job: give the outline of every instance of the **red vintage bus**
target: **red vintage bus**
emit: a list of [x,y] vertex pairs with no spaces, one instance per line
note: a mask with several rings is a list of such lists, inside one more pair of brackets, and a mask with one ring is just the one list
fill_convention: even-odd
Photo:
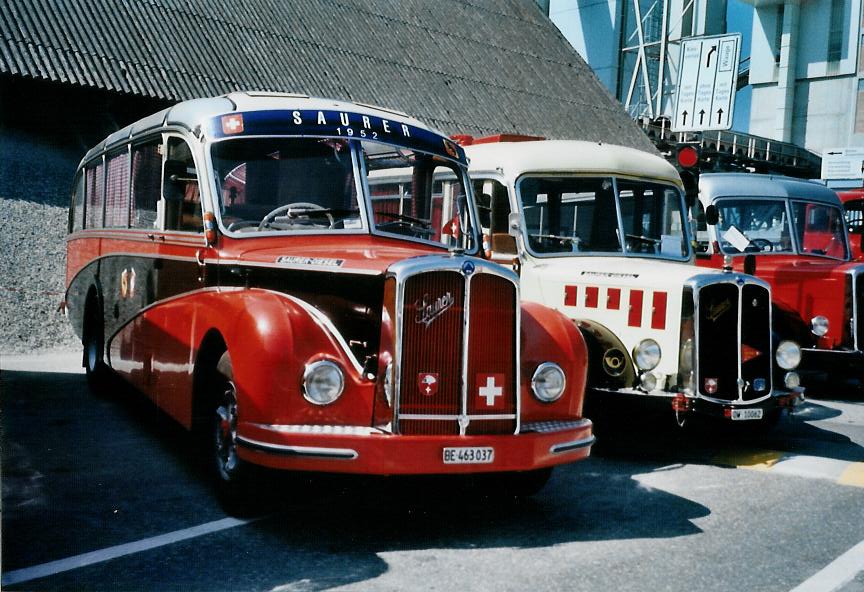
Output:
[[[211,442],[210,455],[221,498],[234,510],[248,500],[256,465],[293,470],[379,474],[498,473],[506,486],[526,494],[540,488],[555,465],[586,458],[593,442],[592,425],[581,413],[586,373],[586,346],[577,328],[561,314],[536,304],[520,305],[517,275],[477,256],[480,242],[462,148],[406,115],[378,108],[293,95],[238,93],[180,103],[117,131],[87,153],[77,172],[69,222],[66,307],[84,348],[84,365],[91,384],[100,389],[108,372],[119,375],[180,423]],[[394,169],[403,172],[406,182],[388,182]]]
[[722,267],[726,258],[735,269],[753,273],[771,284],[774,307],[773,329],[784,337],[794,339],[802,345],[802,359],[799,371],[803,384],[812,390],[833,387],[861,388],[864,381],[864,265],[852,261],[841,203],[834,191],[819,183],[778,176],[730,173],[702,174],[699,180],[699,198],[707,225],[699,234],[697,262],[703,266]]

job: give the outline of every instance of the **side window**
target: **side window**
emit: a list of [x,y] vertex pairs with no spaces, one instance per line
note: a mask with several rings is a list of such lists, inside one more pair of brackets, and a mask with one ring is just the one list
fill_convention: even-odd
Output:
[[72,208],[70,214],[70,220],[69,231],[72,232],[82,230],[84,226],[84,208],[85,198],[84,181],[85,177],[83,173],[79,173],[76,178],[72,202]]
[[85,228],[101,228],[103,219],[104,172],[104,166],[100,159],[97,164],[91,163],[85,170],[85,192],[86,198],[85,213]]
[[203,223],[198,178],[190,146],[182,138],[170,137],[168,141],[168,150],[163,173],[163,196],[165,200],[165,229],[198,232],[203,232]]
[[158,226],[157,205],[160,198],[161,171],[162,167],[161,140],[157,140],[132,147],[132,213],[131,226],[135,228],[152,230]]
[[106,167],[107,173],[105,195],[105,216],[104,227],[109,228],[127,228],[129,224],[129,156],[126,147],[121,151],[108,156],[106,160]]
[[[509,234],[509,216],[511,209],[507,187],[495,180],[483,180],[475,183],[475,188],[481,220],[485,229],[484,234],[488,249],[493,254],[512,255],[518,253],[515,238]],[[486,212],[484,216],[482,204],[486,204]]]

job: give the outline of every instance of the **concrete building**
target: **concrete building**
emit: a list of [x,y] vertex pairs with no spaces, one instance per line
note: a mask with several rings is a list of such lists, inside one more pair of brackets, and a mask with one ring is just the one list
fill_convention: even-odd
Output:
[[831,148],[864,145],[864,63],[860,58],[862,12],[860,0],[747,0],[754,8],[751,54],[750,81],[752,92],[750,132],[798,144],[819,153]]

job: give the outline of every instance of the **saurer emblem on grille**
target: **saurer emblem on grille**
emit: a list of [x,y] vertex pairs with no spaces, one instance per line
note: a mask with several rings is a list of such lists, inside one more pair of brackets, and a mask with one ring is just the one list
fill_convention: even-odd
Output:
[[455,299],[450,292],[448,292],[434,300],[427,294],[415,302],[416,313],[415,322],[421,324],[428,328],[431,323],[454,305]]
[[731,301],[727,299],[722,302],[718,303],[711,304],[707,313],[707,317],[710,321],[715,322],[726,312],[732,307]]

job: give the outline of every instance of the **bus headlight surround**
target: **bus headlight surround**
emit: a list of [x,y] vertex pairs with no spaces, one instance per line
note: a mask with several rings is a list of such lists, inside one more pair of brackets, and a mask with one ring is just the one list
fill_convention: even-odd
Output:
[[531,388],[534,395],[539,401],[546,403],[550,403],[559,399],[563,394],[566,387],[566,377],[562,368],[553,362],[544,362],[538,366],[533,375],[531,381]]
[[304,398],[315,405],[327,405],[332,403],[340,397],[344,389],[345,381],[343,372],[339,365],[329,360],[321,360],[314,362],[308,363],[304,369],[302,389]]
[[635,363],[638,368],[644,371],[649,371],[655,369],[660,362],[662,353],[659,344],[652,339],[644,339],[633,349],[633,358]]
[[785,370],[791,370],[797,368],[801,361],[801,348],[795,341],[785,340],[778,344],[775,354],[775,359],[779,367]]
[[811,326],[811,332],[818,337],[823,337],[828,333],[829,329],[829,319],[822,315],[817,315],[812,318],[810,322]]

